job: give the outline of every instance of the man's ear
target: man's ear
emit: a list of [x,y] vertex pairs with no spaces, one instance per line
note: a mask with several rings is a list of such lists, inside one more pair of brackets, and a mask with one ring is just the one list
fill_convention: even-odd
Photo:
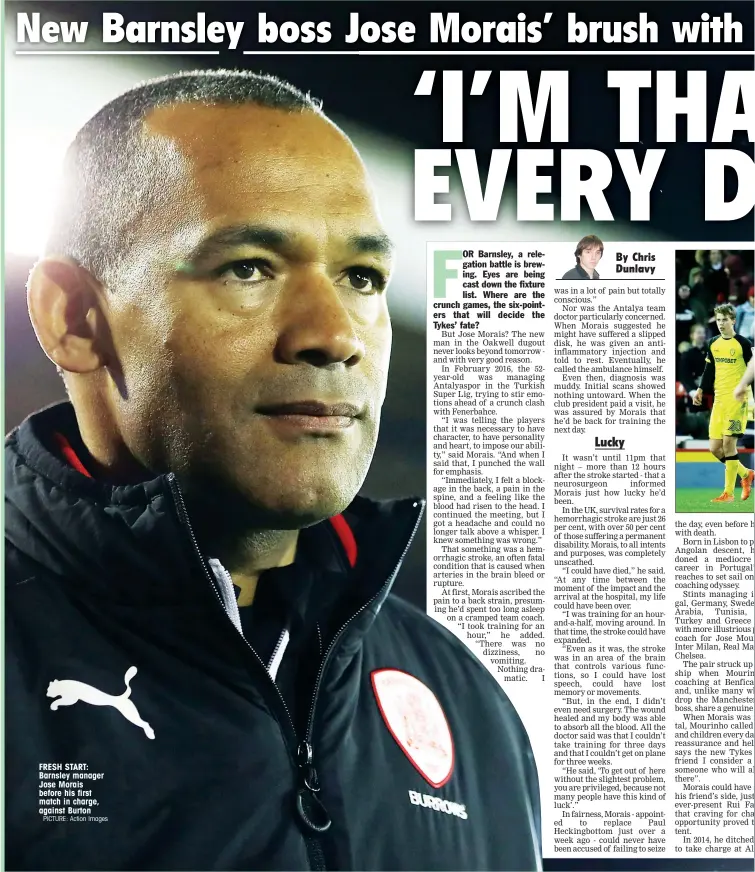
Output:
[[75,373],[91,373],[107,365],[110,351],[109,331],[103,310],[103,288],[89,272],[68,258],[53,257],[40,260],[31,272],[27,286],[29,314],[38,340],[47,357],[63,371]]

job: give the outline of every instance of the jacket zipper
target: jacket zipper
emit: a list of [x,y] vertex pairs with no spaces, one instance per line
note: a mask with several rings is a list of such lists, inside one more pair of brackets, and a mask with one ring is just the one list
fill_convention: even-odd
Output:
[[267,667],[271,678],[275,681],[279,667],[290,639],[290,635],[288,627],[284,627],[280,635]]
[[[326,831],[331,824],[328,812],[317,797],[320,787],[316,769],[314,765],[314,752],[312,741],[315,708],[324,672],[331,654],[349,625],[373,603],[394,580],[413,541],[422,517],[421,511],[414,524],[411,534],[395,567],[379,590],[352,615],[341,627],[334,636],[323,657],[320,664],[310,705],[304,741],[299,745],[299,764],[304,774],[304,789],[300,789],[297,795],[297,809],[302,820],[313,829],[320,832]],[[322,639],[318,625],[318,641],[322,646]],[[327,821],[322,829],[318,829],[318,825],[322,825],[323,821]],[[322,866],[317,868],[326,869],[322,856]],[[317,820],[322,813],[325,818]]]
[[[305,742],[311,750],[311,744],[314,721],[315,706],[324,672],[331,654],[347,627],[375,601],[394,580],[415,537],[422,517],[421,511],[415,521],[411,534],[403,551],[395,567],[379,590],[352,615],[341,627],[333,638],[325,653],[320,665],[310,706],[305,737]],[[419,503],[414,503],[415,508]]]
[[[315,771],[311,768],[312,751],[310,745],[299,741],[290,711],[277,685],[270,675],[265,663],[240,630],[240,621],[238,616],[234,617],[226,605],[210,572],[200,549],[188,513],[180,487],[174,473],[168,473],[167,479],[179,517],[189,533],[194,551],[202,567],[203,573],[224,612],[255,659],[260,664],[271,684],[286,714],[296,748],[292,756],[296,762],[300,781],[303,786],[298,789],[296,800],[296,807],[300,821],[310,830],[304,836],[311,868],[317,872],[325,872],[326,868],[322,846],[318,838],[311,835],[324,833],[330,828],[331,822],[326,810],[316,795],[320,790]],[[284,732],[284,740],[291,751]]]
[[[247,641],[243,633],[240,616],[233,589],[233,579],[220,561],[211,557],[208,562],[212,571],[212,575],[221,586],[220,596],[226,612],[240,635]],[[269,662],[266,667],[271,678],[275,681],[277,669],[276,660],[282,657],[289,640],[289,634],[288,627],[284,627],[280,634]]]
[[202,567],[204,574],[224,612],[237,631],[240,637],[251,652],[268,677],[287,715],[292,734],[296,736],[293,720],[287,705],[275,682],[271,679],[265,663],[240,630],[240,619],[232,614],[230,610],[226,605],[219,591],[215,580],[209,570],[199,547],[193,528],[191,524],[180,487],[174,473],[169,473],[167,477],[174,500],[180,516],[189,533],[195,553]]
[[[318,672],[311,701],[304,741],[299,741],[290,711],[276,683],[272,678],[264,662],[240,630],[238,615],[234,617],[226,605],[208,568],[197,541],[180,487],[174,473],[168,473],[167,479],[180,518],[188,530],[195,553],[202,567],[204,575],[213,590],[222,609],[237,631],[246,646],[263,669],[273,687],[287,717],[291,732],[297,745],[295,756],[301,784],[296,796],[296,808],[300,820],[310,832],[305,837],[311,867],[318,872],[324,872],[326,868],[322,846],[317,836],[327,831],[332,823],[327,811],[317,795],[321,789],[314,763],[314,753],[312,743],[315,707],[325,669],[331,654],[347,627],[375,601],[394,580],[414,539],[421,520],[421,512],[417,517],[409,539],[395,567],[379,590],[346,621],[334,636],[323,657]],[[318,639],[322,647],[320,632],[318,624]]]

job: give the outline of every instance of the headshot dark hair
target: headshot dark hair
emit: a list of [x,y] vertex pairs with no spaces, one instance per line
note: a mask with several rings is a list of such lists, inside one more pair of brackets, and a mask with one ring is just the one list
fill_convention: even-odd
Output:
[[81,128],[67,151],[63,167],[63,185],[44,254],[70,257],[106,285],[114,281],[118,266],[129,247],[132,228],[139,225],[139,217],[169,197],[180,162],[169,143],[144,136],[143,121],[154,108],[178,104],[230,105],[247,103],[288,112],[321,112],[321,102],[286,82],[273,76],[234,70],[185,72],[146,81],[120,95],[102,108]]
[[585,235],[578,243],[575,252],[576,264],[579,265],[580,261],[580,256],[583,251],[588,248],[599,247],[602,256],[604,249],[601,239],[595,235]]

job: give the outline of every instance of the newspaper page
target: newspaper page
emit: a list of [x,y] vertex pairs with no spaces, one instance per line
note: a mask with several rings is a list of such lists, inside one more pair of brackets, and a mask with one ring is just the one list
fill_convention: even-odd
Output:
[[194,69],[244,69],[277,75],[316,97],[356,144],[374,181],[384,223],[396,245],[396,271],[388,294],[395,340],[381,439],[365,491],[371,495],[426,494],[426,521],[395,588],[467,644],[509,696],[530,736],[540,779],[543,869],[744,870],[753,866],[753,466],[752,346],[754,339],[755,82],[752,3],[521,2],[512,4],[323,2],[83,3],[10,2],[5,9],[6,430],[64,393],[29,326],[23,290],[29,270],[46,243],[52,191],[66,146],[82,124],[107,101],[146,78]]

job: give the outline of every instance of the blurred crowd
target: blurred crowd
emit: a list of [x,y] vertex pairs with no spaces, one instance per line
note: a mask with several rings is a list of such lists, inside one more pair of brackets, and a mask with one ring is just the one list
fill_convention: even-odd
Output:
[[715,306],[727,303],[735,308],[735,331],[753,342],[755,323],[755,282],[753,278],[753,251],[727,251],[714,250],[678,251],[676,261],[676,406],[677,434],[703,439],[707,438],[707,428],[710,411],[708,404],[701,410],[692,406],[691,396],[699,386],[705,363],[705,349],[708,340],[718,335],[714,312]]

